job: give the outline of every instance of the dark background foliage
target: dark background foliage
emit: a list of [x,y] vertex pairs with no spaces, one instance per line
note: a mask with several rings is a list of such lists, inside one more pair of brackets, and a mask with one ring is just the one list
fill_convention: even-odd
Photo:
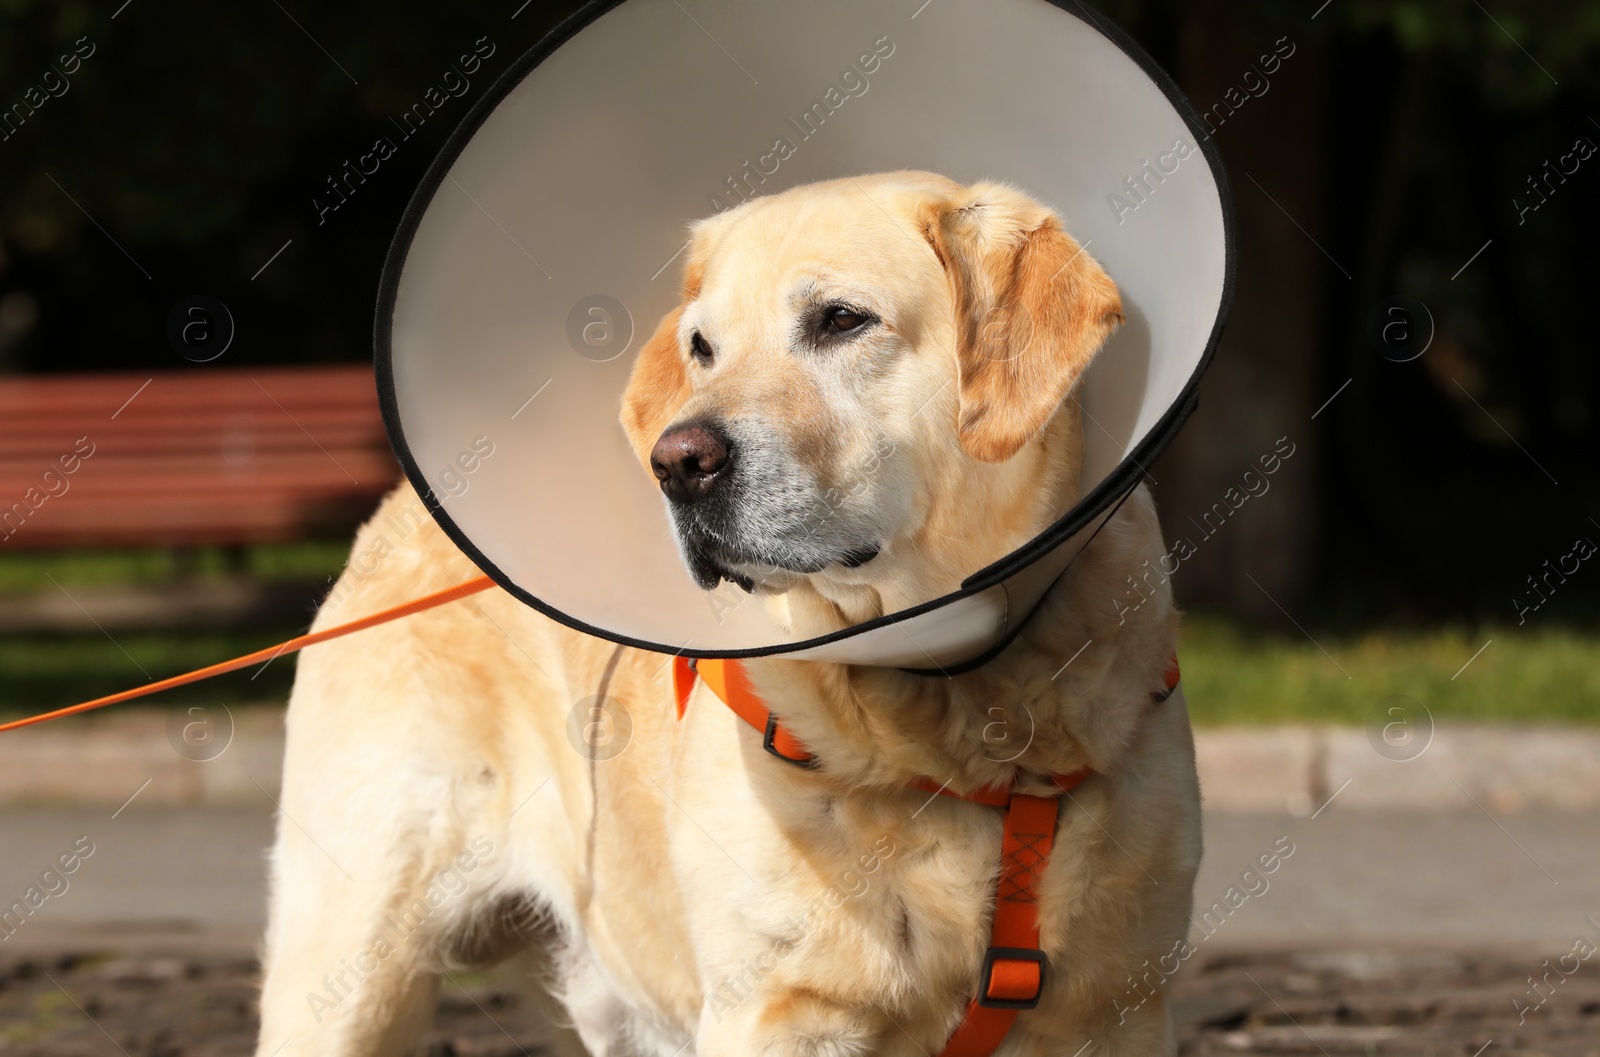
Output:
[[[1279,620],[1280,606],[1325,622],[1461,619],[1508,622],[1525,578],[1584,536],[1600,541],[1596,461],[1600,382],[1593,327],[1600,206],[1600,157],[1586,161],[1540,201],[1527,182],[1583,138],[1600,147],[1600,2],[1473,0],[1118,0],[1101,5],[1176,76],[1199,110],[1221,117],[1212,129],[1229,165],[1242,233],[1239,297],[1222,351],[1202,391],[1202,409],[1154,471],[1169,537],[1214,502],[1282,435],[1302,452],[1265,497],[1201,549],[1178,585],[1183,600]],[[94,46],[62,95],[48,99],[0,145],[0,370],[13,373],[187,367],[165,340],[167,312],[183,296],[202,292],[226,302],[238,323],[230,363],[368,359],[377,273],[402,206],[442,139],[492,79],[577,4],[515,1],[184,4],[0,0],[0,104],[8,113],[78,39]],[[362,152],[482,37],[495,46],[466,96],[449,103],[335,211],[325,179]],[[1400,293],[1424,302],[1438,330],[1426,354],[1408,364],[1386,361],[1368,341],[1369,318]],[[1284,38],[1295,46],[1264,92],[1227,111],[1250,65]],[[1565,584],[1553,607],[1580,618],[1600,599],[1600,570]]]

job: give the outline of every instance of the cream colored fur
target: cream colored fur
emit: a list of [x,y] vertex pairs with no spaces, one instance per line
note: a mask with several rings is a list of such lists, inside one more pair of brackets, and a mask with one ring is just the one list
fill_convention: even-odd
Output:
[[[498,589],[303,652],[289,711],[286,766],[272,884],[258,1057],[410,1053],[427,1027],[443,973],[512,956],[526,968],[532,1000],[551,991],[561,1054],[727,1057],[937,1054],[967,1007],[986,945],[1001,832],[1001,812],[906,787],[918,775],[965,790],[1019,776],[1028,791],[1050,791],[1037,776],[1088,766],[1095,772],[1066,802],[1038,901],[1048,980],[1040,1007],[1020,1015],[1001,1054],[1128,1057],[1174,1052],[1162,997],[1139,1004],[1130,986],[1186,935],[1201,839],[1193,747],[1181,695],[1155,705],[1178,621],[1166,589],[1118,621],[1127,576],[1164,550],[1153,503],[1142,485],[1072,565],[1018,639],[988,666],[953,678],[770,658],[747,663],[759,692],[823,763],[814,773],[784,764],[701,685],[681,723],[674,717],[670,659],[587,637],[550,621]],[[897,173],[815,185],[754,202],[697,226],[684,299],[639,357],[623,417],[642,459],[659,431],[690,408],[764,415],[762,400],[785,401],[780,433],[822,478],[842,479],[885,431],[901,459],[857,516],[886,531],[882,556],[858,568],[783,577],[761,597],[798,635],[815,634],[931,597],[1035,535],[1077,495],[1081,440],[1071,386],[1119,316],[1114,287],[1041,205],[1003,184],[961,186],[931,174]],[[401,487],[356,538],[357,554],[385,553],[373,572],[347,574],[317,626],[341,623],[479,575]],[[884,331],[853,353],[861,363],[798,368],[775,345],[783,306],[768,295],[798,270],[822,269],[879,301]],[[723,374],[698,375],[683,355],[685,318],[724,335]],[[1006,298],[1021,299],[1039,340],[1008,360],[974,322],[1001,320],[1000,342],[1019,331]],[[819,419],[792,410],[814,404],[831,433],[805,436]]]

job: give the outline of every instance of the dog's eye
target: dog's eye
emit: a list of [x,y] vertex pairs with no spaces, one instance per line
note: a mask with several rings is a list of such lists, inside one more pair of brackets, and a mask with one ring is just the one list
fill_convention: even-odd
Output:
[[699,331],[695,331],[691,339],[691,353],[695,360],[703,365],[709,365],[714,357],[714,352],[709,344]]
[[867,314],[847,306],[837,305],[826,309],[823,316],[824,330],[826,334],[842,334],[857,330],[869,322],[870,318]]

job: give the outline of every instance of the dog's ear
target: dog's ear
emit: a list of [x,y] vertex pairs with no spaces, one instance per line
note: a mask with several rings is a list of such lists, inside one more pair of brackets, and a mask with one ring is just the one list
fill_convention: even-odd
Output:
[[642,347],[634,364],[622,399],[621,422],[629,441],[641,463],[648,472],[650,453],[657,439],[672,417],[688,398],[690,390],[679,345],[678,327],[684,306],[678,305],[664,316],[651,337]]
[[690,380],[683,366],[683,354],[678,347],[678,323],[683,317],[683,309],[698,296],[706,276],[706,263],[726,223],[726,212],[690,223],[690,249],[683,264],[683,300],[677,308],[666,314],[640,350],[622,396],[622,428],[645,470],[650,470],[650,450],[690,395]]
[[694,222],[690,229],[690,248],[684,269],[681,303],[663,317],[652,336],[642,347],[634,364],[622,400],[621,421],[625,432],[642,465],[649,471],[649,457],[656,440],[689,397],[691,392],[679,344],[678,329],[684,307],[699,296],[710,248],[712,231],[719,226],[719,216]]
[[1054,213],[1016,189],[986,181],[965,189],[956,198],[925,203],[919,216],[920,228],[948,274],[955,304],[959,382],[959,441],[970,456],[993,463],[1009,459],[1048,423],[1112,330],[1124,320],[1118,288],[1095,260],[1065,232]]

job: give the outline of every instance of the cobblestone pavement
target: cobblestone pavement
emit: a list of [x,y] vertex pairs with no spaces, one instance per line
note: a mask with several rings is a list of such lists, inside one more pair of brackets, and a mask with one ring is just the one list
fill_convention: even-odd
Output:
[[[1430,1057],[1600,1057],[1600,963],[1578,962],[1570,977],[1553,972],[1544,1005],[1520,1021],[1513,999],[1532,1005],[1540,1001],[1526,978],[1545,973],[1544,958],[1556,966],[1556,952],[1513,954],[1321,950],[1296,952],[1219,952],[1196,956],[1168,983],[1183,1055],[1217,1054]],[[254,959],[211,952],[172,950],[166,952],[0,955],[0,1053],[48,1057],[187,1057],[247,1054],[253,1050],[257,966]],[[538,1057],[544,1035],[542,1022],[506,975],[479,974],[457,977],[445,985],[428,1046],[429,1057]]]

